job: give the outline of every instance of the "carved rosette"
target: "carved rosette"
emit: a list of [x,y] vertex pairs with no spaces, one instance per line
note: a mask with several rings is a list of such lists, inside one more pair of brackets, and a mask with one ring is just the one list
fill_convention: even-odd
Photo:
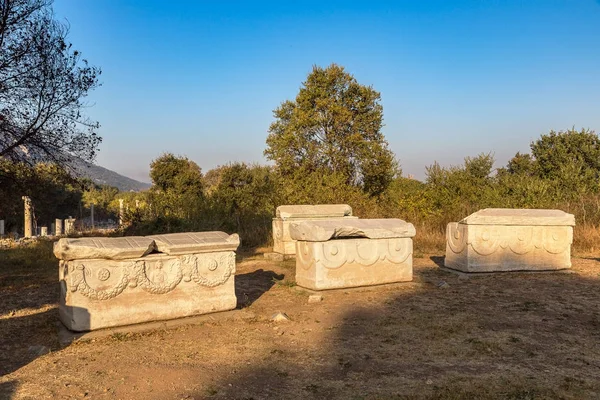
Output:
[[209,254],[203,257],[193,256],[196,257],[196,268],[191,278],[198,284],[207,287],[215,287],[224,284],[235,270],[235,253],[225,253],[214,256]]
[[69,287],[71,292],[78,292],[87,297],[94,300],[108,300],[117,296],[122,293],[129,283],[129,273],[128,268],[122,268],[122,274],[115,285],[110,289],[95,289],[90,286],[86,279],[86,275],[88,279],[91,274],[90,269],[86,269],[85,265],[81,264],[70,264],[69,269],[70,283]]
[[182,281],[187,282],[193,281],[200,286],[209,287],[214,287],[224,284],[235,271],[235,253],[231,252],[195,255],[186,255],[171,259],[146,261],[147,260],[139,260],[128,262],[115,262],[114,266],[100,268],[87,266],[85,262],[72,261],[65,265],[63,275],[71,292],[77,292],[93,300],[108,300],[114,298],[123,292],[127,287],[134,288],[138,287],[146,292],[159,295],[168,293],[175,289]]

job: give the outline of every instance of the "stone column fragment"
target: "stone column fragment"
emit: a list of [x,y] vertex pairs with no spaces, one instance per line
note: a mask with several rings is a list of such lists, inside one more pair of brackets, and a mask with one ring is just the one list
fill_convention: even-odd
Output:
[[59,236],[63,234],[63,220],[61,219],[56,219],[55,222],[55,231],[54,231],[56,236]]
[[73,233],[74,233],[75,229],[74,228],[76,219],[72,218],[70,218],[64,220],[64,230],[66,235]]
[[31,198],[27,196],[23,196],[22,198],[24,202],[24,237],[29,237],[33,236],[33,223],[32,214],[33,214]]

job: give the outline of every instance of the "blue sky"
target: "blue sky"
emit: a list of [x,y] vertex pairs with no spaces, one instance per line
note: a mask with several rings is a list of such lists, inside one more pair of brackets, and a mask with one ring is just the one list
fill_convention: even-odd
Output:
[[313,65],[341,64],[363,84],[371,85],[381,93],[384,110],[384,134],[406,173],[424,179],[426,166],[437,160],[443,165],[459,164],[466,157],[492,151],[501,166],[518,151],[528,151],[530,142],[552,129],[589,128],[600,132],[600,2],[595,0],[397,1],[262,1],[214,1],[54,0],[55,16],[70,23],[70,40],[92,64],[102,68],[102,86],[89,96],[88,115],[101,123],[100,135],[104,137],[97,163],[136,179],[148,181],[149,163],[165,151],[185,156],[197,162],[204,171],[231,161],[267,163],[262,154],[273,111],[285,99],[293,99]]

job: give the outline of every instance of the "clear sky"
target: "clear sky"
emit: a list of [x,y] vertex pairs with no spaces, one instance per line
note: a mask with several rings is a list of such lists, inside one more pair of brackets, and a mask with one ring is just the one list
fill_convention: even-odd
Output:
[[384,134],[406,173],[423,179],[426,167],[436,160],[443,165],[460,164],[465,157],[492,151],[501,166],[518,151],[528,151],[530,142],[552,129],[589,128],[600,132],[600,0],[360,1],[244,1],[54,0],[55,16],[70,23],[70,40],[92,64],[102,68],[102,86],[91,94],[88,115],[101,123],[100,135],[104,138],[97,161],[102,166],[147,182],[150,162],[164,151],[186,156],[198,163],[204,171],[231,161],[267,163],[262,154],[273,111],[285,99],[293,99],[313,65],[327,66],[333,62],[342,65],[363,84],[371,85],[381,93],[384,110]]

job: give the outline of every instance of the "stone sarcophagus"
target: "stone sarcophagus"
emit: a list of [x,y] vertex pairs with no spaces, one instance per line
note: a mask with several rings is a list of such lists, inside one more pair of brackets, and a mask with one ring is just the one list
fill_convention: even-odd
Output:
[[60,287],[59,316],[65,327],[75,331],[85,331],[151,321],[171,319],[206,313],[235,309],[237,303],[234,289],[235,251],[239,244],[239,237],[221,232],[199,232],[170,234],[142,237],[60,239],[54,246],[54,254],[60,261],[59,271]]
[[444,266],[465,272],[486,272],[532,270],[557,270],[571,267],[570,250],[573,238],[574,215],[558,210],[528,209],[483,209],[458,222],[449,223],[446,232],[446,254]]
[[324,204],[322,205],[283,205],[276,208],[276,216],[272,222],[274,246],[273,251],[280,254],[293,256],[296,252],[295,240],[290,235],[290,224],[305,221],[339,220],[350,219],[358,219],[352,215],[352,209],[349,205],[341,204]]
[[352,219],[332,221],[307,221],[291,224],[290,231],[292,239],[296,240],[296,284],[309,289],[318,290],[366,286],[407,281],[412,281],[412,259],[413,247],[412,238],[415,234],[415,226],[400,219]]

